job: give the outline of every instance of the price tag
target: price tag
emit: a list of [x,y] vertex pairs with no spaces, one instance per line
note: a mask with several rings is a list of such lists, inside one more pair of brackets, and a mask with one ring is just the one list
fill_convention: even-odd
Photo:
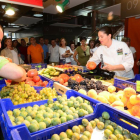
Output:
[[136,91],[139,92],[140,92],[140,81],[136,81]]

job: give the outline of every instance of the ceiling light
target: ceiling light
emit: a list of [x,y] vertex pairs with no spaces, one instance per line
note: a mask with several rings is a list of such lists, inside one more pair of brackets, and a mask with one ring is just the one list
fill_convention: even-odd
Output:
[[44,15],[42,14],[37,13],[32,16],[38,17],[42,17]]
[[[61,5],[60,3],[56,5],[56,8],[58,12],[62,13],[64,11],[64,7],[69,3],[69,0],[65,0]],[[61,0],[56,0],[57,2]]]
[[14,15],[15,13],[15,12],[14,8],[9,5],[7,5],[5,9],[6,13],[4,13],[10,16]]

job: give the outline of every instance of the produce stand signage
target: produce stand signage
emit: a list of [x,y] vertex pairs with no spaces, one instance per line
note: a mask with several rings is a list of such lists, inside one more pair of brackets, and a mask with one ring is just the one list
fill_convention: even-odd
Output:
[[43,4],[42,0],[0,0],[2,2],[10,3],[13,4],[17,4],[27,6],[41,8],[43,8]]
[[133,17],[137,15],[140,15],[140,0],[122,0],[121,5],[121,16],[122,18]]
[[140,81],[136,81],[136,91],[139,92],[140,92]]

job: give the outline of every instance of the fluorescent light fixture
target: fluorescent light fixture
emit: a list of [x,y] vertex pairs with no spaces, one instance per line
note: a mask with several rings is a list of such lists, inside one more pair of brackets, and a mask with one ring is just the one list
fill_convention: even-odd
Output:
[[11,16],[15,14],[15,12],[14,8],[9,5],[7,5],[5,9],[6,13],[5,11],[5,14]]
[[44,15],[42,14],[36,13],[32,16],[38,17],[42,17]]
[[[58,12],[62,13],[64,11],[64,7],[69,3],[69,0],[65,0],[61,5],[60,3],[56,5],[56,8]],[[57,2],[61,0],[56,0]]]

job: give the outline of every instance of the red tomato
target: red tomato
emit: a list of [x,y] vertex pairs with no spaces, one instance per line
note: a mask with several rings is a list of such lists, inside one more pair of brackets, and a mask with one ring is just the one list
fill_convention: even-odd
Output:
[[69,78],[70,77],[66,74],[60,74],[62,75],[58,76],[64,80],[64,82],[68,82]]
[[81,75],[77,74],[74,76],[77,82],[81,82],[83,79]]
[[34,86],[36,84],[32,81],[28,81],[24,83],[31,85],[29,86]]
[[27,76],[32,78],[33,77],[38,75],[38,74],[37,70],[33,69],[32,69],[27,72]]
[[96,67],[96,63],[94,62],[88,62],[87,64],[87,68],[90,70],[94,70]]
[[33,79],[29,77],[26,77],[26,81],[32,81]]
[[58,78],[60,79],[58,80],[60,84],[64,85],[62,84],[64,84],[64,80],[62,78]]
[[34,75],[33,80],[35,83],[40,81],[40,77],[39,76],[35,76]]
[[48,81],[43,81],[45,82],[42,82],[41,86],[46,87],[48,83]]

